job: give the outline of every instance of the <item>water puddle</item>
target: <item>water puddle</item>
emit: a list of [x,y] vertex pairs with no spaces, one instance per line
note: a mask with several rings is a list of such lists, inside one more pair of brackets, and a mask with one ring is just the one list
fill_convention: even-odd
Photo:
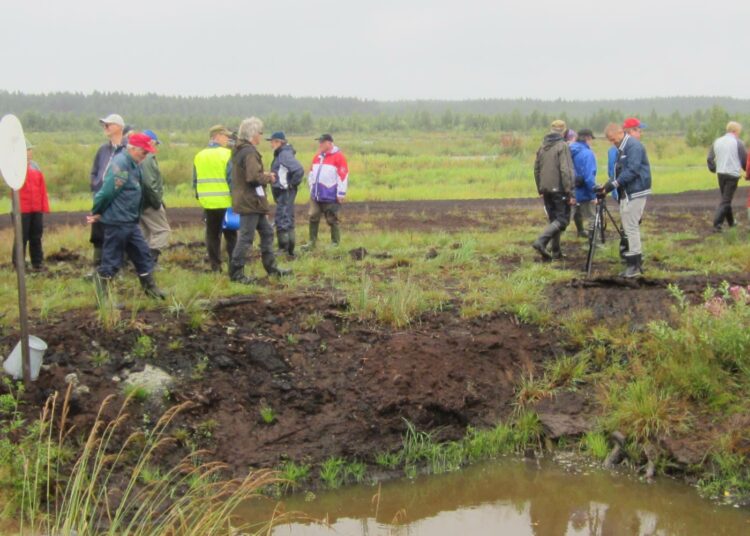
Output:
[[[451,474],[388,482],[380,486],[356,486],[335,491],[318,493],[313,497],[295,496],[285,499],[285,511],[300,511],[316,519],[328,519],[329,526],[298,522],[278,527],[272,532],[276,536],[329,536],[333,535],[360,536],[437,536],[528,535],[532,536],[617,535],[661,536],[676,535],[735,535],[750,534],[750,510],[717,505],[700,498],[694,488],[663,478],[648,486],[629,476],[613,474],[596,469],[573,472],[558,463],[508,460],[475,466]],[[255,505],[246,515],[250,518],[267,515],[266,508]]]

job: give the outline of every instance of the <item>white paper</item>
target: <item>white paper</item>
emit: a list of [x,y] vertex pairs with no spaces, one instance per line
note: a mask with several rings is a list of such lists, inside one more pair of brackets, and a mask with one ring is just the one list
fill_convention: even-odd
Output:
[[265,197],[265,191],[263,186],[257,186],[255,190],[257,195],[260,197]]
[[279,183],[282,189],[288,189],[288,181],[287,183],[288,170],[285,166],[281,165],[279,169],[278,176]]

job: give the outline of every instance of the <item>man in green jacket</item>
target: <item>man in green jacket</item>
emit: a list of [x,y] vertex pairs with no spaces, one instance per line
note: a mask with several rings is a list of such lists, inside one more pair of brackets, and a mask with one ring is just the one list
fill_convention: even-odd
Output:
[[[574,183],[574,168],[570,150],[563,136],[567,126],[563,120],[556,120],[551,125],[551,131],[545,137],[542,145],[537,153],[534,170],[534,174],[538,193],[542,196],[549,223],[538,238],[533,242],[532,246],[541,256],[543,260],[562,259],[563,255],[560,246],[560,236],[570,222],[571,206],[575,204],[575,198],[572,194]],[[546,251],[549,243],[551,251]]]
[[270,209],[266,193],[266,185],[273,183],[276,179],[275,175],[264,171],[262,157],[256,147],[261,142],[263,122],[255,116],[242,121],[237,134],[238,140],[232,154],[232,179],[231,183],[232,211],[240,215],[240,226],[237,242],[230,263],[230,280],[250,285],[254,280],[244,275],[245,262],[252,245],[256,231],[260,234],[260,244],[263,267],[269,275],[288,275],[290,271],[278,269],[273,249],[273,229],[268,219]]
[[126,150],[116,155],[112,160],[105,173],[101,189],[96,193],[91,215],[88,219],[89,223],[101,222],[104,232],[104,238],[102,252],[102,261],[98,269],[97,282],[99,290],[103,289],[120,269],[125,253],[134,264],[142,287],[149,296],[164,299],[165,295],[156,285],[153,276],[153,264],[150,253],[139,226],[142,202],[142,175],[140,164],[148,154],[156,151],[147,135],[137,132],[129,137]]
[[[157,264],[161,253],[168,245],[171,231],[163,202],[163,179],[158,164],[155,153],[149,153],[140,165],[143,178],[143,209],[140,221],[141,230],[149,247],[153,262]],[[143,131],[152,141],[153,145],[158,146],[160,142],[156,133],[151,130]]]

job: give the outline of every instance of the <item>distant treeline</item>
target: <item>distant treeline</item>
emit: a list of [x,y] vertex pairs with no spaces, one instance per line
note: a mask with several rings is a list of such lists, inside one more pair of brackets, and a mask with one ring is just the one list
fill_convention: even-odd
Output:
[[554,118],[566,119],[573,128],[588,127],[600,132],[607,123],[635,114],[658,132],[686,134],[691,144],[705,144],[730,116],[741,121],[750,118],[750,101],[723,97],[683,97],[622,100],[574,101],[548,101],[528,99],[495,99],[456,101],[402,101],[388,102],[336,97],[305,98],[267,95],[239,95],[204,97],[188,97],[95,92],[91,94],[71,93],[28,94],[0,91],[0,114],[16,113],[28,131],[74,131],[91,129],[98,117],[113,112],[122,114],[127,122],[139,128],[179,130],[199,130],[220,122],[233,127],[247,115],[258,115],[271,127],[297,135],[322,131],[338,132],[399,131],[409,130],[528,131],[546,128]]

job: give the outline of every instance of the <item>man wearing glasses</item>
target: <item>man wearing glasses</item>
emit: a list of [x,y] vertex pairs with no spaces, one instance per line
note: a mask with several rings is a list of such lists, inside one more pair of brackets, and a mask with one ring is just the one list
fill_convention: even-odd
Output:
[[[125,122],[120,114],[111,114],[99,120],[108,141],[102,144],[95,155],[90,175],[90,185],[93,196],[101,189],[106,170],[115,155],[123,151],[128,143],[124,134]],[[100,266],[102,258],[102,250],[104,238],[104,229],[101,223],[97,221],[91,224],[91,230],[90,241],[94,248],[93,259],[94,271]]]

